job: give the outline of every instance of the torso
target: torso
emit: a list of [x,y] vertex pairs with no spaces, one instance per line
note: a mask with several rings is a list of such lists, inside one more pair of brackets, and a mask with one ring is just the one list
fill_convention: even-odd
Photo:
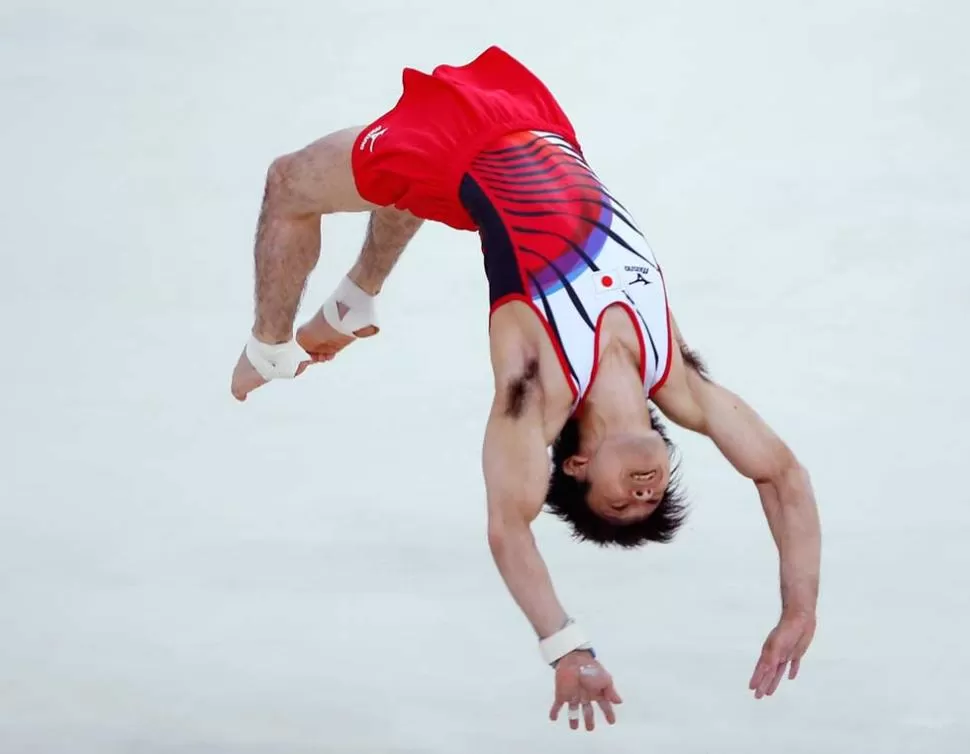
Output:
[[503,366],[538,358],[540,380],[548,400],[557,407],[548,414],[553,417],[578,411],[595,376],[606,333],[624,343],[640,367],[645,396],[651,397],[663,386],[672,364],[672,332],[663,277],[655,256],[628,211],[607,190],[579,154],[566,141],[553,135],[527,132],[506,136],[477,157],[462,184],[461,199],[479,227],[490,294],[493,361],[498,371],[516,368]]

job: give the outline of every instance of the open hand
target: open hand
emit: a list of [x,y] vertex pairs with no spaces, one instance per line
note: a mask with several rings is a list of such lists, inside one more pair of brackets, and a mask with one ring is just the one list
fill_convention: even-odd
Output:
[[816,619],[814,613],[801,613],[793,615],[784,615],[765,641],[759,660],[749,683],[749,689],[754,690],[756,699],[772,695],[777,689],[787,669],[789,680],[794,680],[799,672],[801,660],[813,639],[816,627]]
[[563,706],[568,705],[570,729],[578,730],[581,707],[586,730],[591,732],[595,727],[593,703],[598,704],[607,722],[612,725],[616,720],[613,704],[622,704],[622,700],[614,688],[612,677],[599,662],[595,660],[589,652],[575,651],[562,658],[556,666],[556,677],[555,700],[550,711],[550,720],[556,721]]

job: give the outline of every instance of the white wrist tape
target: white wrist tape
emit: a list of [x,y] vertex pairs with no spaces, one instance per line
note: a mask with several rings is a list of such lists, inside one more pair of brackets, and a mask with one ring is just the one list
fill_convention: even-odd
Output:
[[348,336],[353,336],[355,332],[369,326],[377,327],[377,317],[374,303],[377,296],[372,296],[361,289],[351,280],[345,276],[341,281],[336,289],[321,307],[321,314],[328,324],[341,333]]
[[574,622],[570,622],[562,629],[539,642],[540,651],[544,661],[550,665],[575,650],[589,650],[591,646],[589,639],[581,627]]
[[245,352],[248,359],[260,376],[267,381],[280,378],[293,379],[301,362],[311,360],[310,356],[292,338],[288,343],[278,344],[266,344],[251,336],[246,346]]

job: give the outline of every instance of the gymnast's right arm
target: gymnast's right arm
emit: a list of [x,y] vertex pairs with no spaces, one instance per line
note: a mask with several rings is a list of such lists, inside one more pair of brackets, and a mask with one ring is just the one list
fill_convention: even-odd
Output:
[[483,459],[488,505],[488,542],[495,562],[513,598],[532,625],[540,640],[542,658],[556,668],[555,695],[549,716],[554,722],[565,704],[570,708],[569,727],[578,729],[580,706],[587,731],[595,727],[592,703],[599,705],[608,723],[615,723],[614,705],[622,702],[610,675],[595,658],[581,627],[570,620],[557,598],[546,566],[537,548],[531,528],[543,505],[549,473],[549,465],[538,401],[532,401],[523,413],[509,411],[497,397],[491,412],[485,435]]
[[530,526],[541,512],[548,480],[549,468],[538,405],[534,403],[522,416],[509,416],[497,395],[487,423],[483,451],[483,466],[487,495],[488,517],[488,543],[497,567],[513,598],[528,619],[540,639],[548,637],[562,629],[568,617],[556,596],[549,573],[536,545]]

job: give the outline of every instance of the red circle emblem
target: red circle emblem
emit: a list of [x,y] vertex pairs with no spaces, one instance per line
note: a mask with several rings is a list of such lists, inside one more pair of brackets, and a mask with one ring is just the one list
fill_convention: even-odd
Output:
[[602,286],[607,288],[612,286],[614,281],[611,276],[606,275],[601,278],[601,282]]

